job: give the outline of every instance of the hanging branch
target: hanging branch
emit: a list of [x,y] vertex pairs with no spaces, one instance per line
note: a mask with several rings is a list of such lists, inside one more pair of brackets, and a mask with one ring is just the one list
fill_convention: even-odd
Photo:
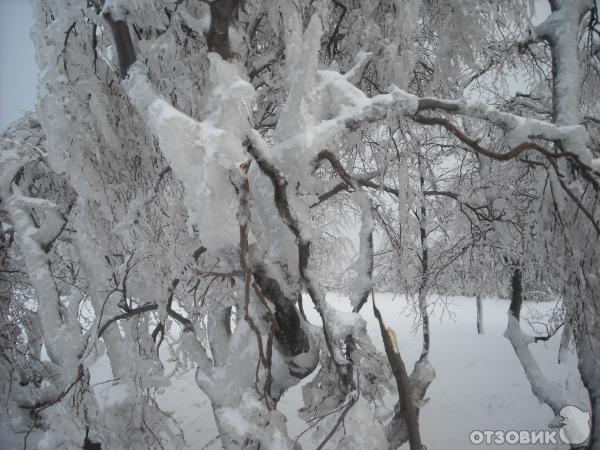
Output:
[[286,191],[288,183],[283,174],[266,157],[262,148],[264,144],[260,135],[254,130],[244,144],[248,152],[254,159],[263,173],[270,179],[274,189],[274,201],[280,217],[284,223],[296,237],[299,257],[298,265],[301,278],[322,320],[325,342],[337,371],[341,379],[347,378],[346,362],[340,354],[339,350],[333,340],[333,333],[329,322],[326,317],[326,311],[327,305],[323,295],[317,283],[308,270],[308,265],[311,243],[302,232],[299,219],[290,207]]
[[509,308],[509,314],[508,325],[504,335],[510,342],[530,384],[532,392],[539,400],[551,408],[553,412],[556,416],[560,415],[560,410],[569,403],[565,397],[565,393],[562,389],[552,385],[543,373],[528,346],[532,343],[537,342],[535,338],[527,335],[522,331],[520,323],[520,314],[523,301],[522,292],[522,276],[521,269],[517,266],[513,268],[513,273],[511,279],[511,300]]
[[328,150],[322,150],[318,154],[316,159],[317,163],[322,160],[327,160],[345,183],[353,189],[356,194],[360,196],[359,206],[363,211],[362,223],[365,228],[365,236],[361,236],[361,252],[360,258],[366,261],[365,274],[358,274],[359,277],[364,276],[367,280],[359,291],[354,294],[356,297],[353,301],[353,312],[358,313],[364,305],[372,288],[373,258],[373,214],[374,208],[370,199],[360,188],[360,182],[351,177],[333,153]]
[[405,419],[408,431],[410,450],[422,450],[422,446],[419,429],[418,418],[415,406],[413,402],[413,397],[409,379],[404,363],[400,354],[394,332],[390,328],[386,327],[379,310],[376,305],[374,295],[373,296],[373,312],[379,324],[382,338],[384,343],[384,348],[395,378],[399,395],[400,409],[400,413]]
[[[266,378],[263,387],[263,395],[266,405],[269,410],[275,407],[275,401],[272,399],[270,389],[272,383],[271,368],[272,343],[273,335],[273,322],[271,322],[271,333],[269,334],[267,346],[267,357],[265,354],[261,332],[256,324],[250,315],[249,308],[251,297],[251,289],[253,282],[252,272],[248,264],[247,257],[249,248],[248,239],[248,227],[250,219],[250,212],[248,204],[249,188],[249,182],[247,176],[247,170],[250,164],[243,164],[241,168],[243,179],[239,191],[239,202],[238,217],[240,233],[240,263],[244,277],[244,319],[256,337],[259,356],[256,367],[255,381],[254,385],[258,394],[262,395],[258,388],[259,376],[259,368],[262,365],[266,373]],[[263,304],[268,310],[267,318],[273,319],[268,306],[265,301]],[[254,291],[259,292],[258,286]]]

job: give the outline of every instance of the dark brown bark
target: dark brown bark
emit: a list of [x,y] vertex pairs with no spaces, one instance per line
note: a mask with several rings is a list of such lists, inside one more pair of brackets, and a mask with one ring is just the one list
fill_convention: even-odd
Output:
[[412,389],[405,365],[399,352],[395,338],[390,331],[385,325],[380,312],[373,301],[373,310],[375,316],[378,320],[386,354],[395,378],[399,395],[400,413],[404,418],[406,423],[409,440],[410,450],[422,450],[417,411],[413,402]]
[[294,356],[308,351],[310,346],[308,338],[301,326],[301,320],[298,311],[295,307],[295,299],[286,298],[280,286],[273,278],[269,277],[263,266],[257,265],[253,271],[254,280],[260,288],[263,294],[274,306],[274,315],[277,327],[275,333],[276,341],[285,355]]
[[89,440],[90,439],[86,436],[85,440],[84,438],[83,450],[101,450],[102,448],[101,444],[99,443],[95,443]]
[[[430,350],[430,330],[426,299],[427,291],[427,287],[429,276],[429,256],[427,242],[427,232],[426,228],[427,212],[425,201],[426,200],[422,199],[420,210],[419,224],[420,230],[421,256],[421,278],[418,289],[418,299],[422,322],[423,336],[423,340],[422,351],[419,360],[421,361],[427,358]],[[422,158],[420,154],[418,156],[418,164],[420,175],[420,187],[422,194],[425,190],[424,168],[422,166]]]
[[118,56],[120,76],[122,79],[126,77],[129,69],[136,62],[136,55],[128,25],[124,20],[113,20],[113,19],[110,13],[105,13],[104,17],[110,26]]
[[[335,344],[332,340],[332,333],[329,324],[324,316],[321,294],[319,287],[309,273],[308,266],[311,242],[304,237],[297,217],[293,211],[287,197],[287,190],[288,181],[274,164],[267,159],[260,148],[261,144],[255,136],[251,136],[245,143],[247,151],[254,159],[263,173],[270,179],[274,189],[274,202],[281,219],[296,238],[298,250],[298,268],[302,282],[321,317],[325,342],[332,360],[341,379],[345,380],[348,376],[347,367],[337,362],[335,358]],[[255,145],[258,141],[259,145]]]
[[509,309],[510,313],[518,320],[520,320],[520,313],[523,301],[522,294],[522,273],[520,268],[514,268],[512,277],[511,282],[512,291],[511,292],[511,301]]
[[233,55],[229,38],[229,26],[237,19],[238,11],[240,4],[240,0],[216,0],[210,3],[211,20],[210,27],[207,34],[207,44],[209,51],[218,53],[222,58],[226,60],[230,59]]

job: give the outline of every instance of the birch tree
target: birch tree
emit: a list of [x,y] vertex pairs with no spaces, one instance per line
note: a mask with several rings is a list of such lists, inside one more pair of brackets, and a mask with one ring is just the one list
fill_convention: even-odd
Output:
[[[546,277],[564,296],[577,347],[581,375],[591,398],[594,429],[589,448],[599,440],[597,287],[598,191],[598,108],[589,97],[598,82],[597,6],[589,0],[551,1],[552,14],[536,28],[531,24],[534,12],[529,2],[307,2],[107,0],[40,0],[35,3],[34,39],[40,71],[36,116],[2,137],[0,189],[4,239],[11,242],[8,270],[23,271],[23,288],[12,287],[8,297],[23,310],[22,320],[1,311],[22,333],[2,348],[27,344],[29,353],[17,363],[24,367],[26,391],[3,394],[32,432],[44,429],[43,445],[94,448],[182,448],[184,439],[177,423],[156,404],[155,393],[169,383],[161,355],[168,351],[177,371],[193,367],[197,386],[208,396],[224,448],[298,448],[277,405],[285,391],[315,373],[303,389],[302,417],[315,420],[318,448],[396,448],[408,441],[412,450],[428,442],[418,428],[418,415],[436,372],[428,359],[427,298],[434,271],[450,273],[482,226],[502,243],[503,228],[488,224],[524,211],[522,229],[535,236],[514,266],[526,272],[526,259],[553,258],[553,272]],[[376,310],[386,353],[377,351],[361,314],[377,285],[377,236],[395,250],[394,270],[418,273],[408,290],[417,293],[423,329],[423,354],[409,375],[393,335]],[[323,282],[322,246],[328,246],[339,261],[335,243],[344,236],[322,234],[329,207],[352,211],[360,222],[358,256],[352,263],[351,313],[342,313],[329,302]],[[109,407],[103,406],[90,382],[90,368],[105,354],[122,395]],[[526,73],[528,94],[511,96],[503,80],[515,73]],[[455,234],[449,246],[435,235],[438,226],[448,230],[461,219],[470,223],[469,233]],[[555,410],[566,401],[538,388],[542,377],[529,376],[533,392]],[[391,391],[398,399],[394,412],[385,413],[379,389]],[[307,322],[302,303],[310,300],[321,318],[318,326]],[[398,235],[412,209],[416,209],[413,235]],[[527,372],[527,338],[519,338],[515,348]],[[515,301],[506,336],[518,338]],[[452,167],[452,179],[440,182],[440,160]],[[529,213],[520,201],[525,190],[533,195]],[[507,237],[498,254],[516,254]],[[419,256],[408,265],[405,250],[411,245]],[[501,181],[518,187],[499,194]],[[38,363],[42,340],[48,356]],[[29,302],[15,299],[29,288]],[[397,206],[397,217],[390,213],[390,202]],[[438,266],[428,264],[436,251]],[[483,170],[502,178],[480,176]]]

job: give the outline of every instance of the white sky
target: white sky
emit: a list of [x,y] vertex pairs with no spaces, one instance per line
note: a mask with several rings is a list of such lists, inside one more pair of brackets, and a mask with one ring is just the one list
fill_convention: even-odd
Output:
[[26,111],[34,109],[36,97],[36,90],[38,69],[34,59],[34,52],[33,45],[29,37],[29,33],[32,23],[31,7],[28,0],[0,0],[0,131],[4,129],[9,123],[18,118]]

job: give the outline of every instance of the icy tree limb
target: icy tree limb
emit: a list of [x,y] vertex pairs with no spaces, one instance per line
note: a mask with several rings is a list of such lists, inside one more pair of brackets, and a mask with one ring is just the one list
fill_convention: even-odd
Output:
[[548,41],[552,52],[553,97],[553,122],[559,125],[571,125],[579,122],[579,93],[580,87],[579,64],[579,28],[583,15],[595,6],[593,0],[556,0],[550,2],[552,11],[546,20],[539,25],[535,30],[538,36]]
[[[385,351],[391,366],[396,382],[399,395],[400,408],[399,415],[402,415],[406,424],[409,443],[411,450],[422,450],[417,411],[413,399],[413,395],[408,375],[403,361],[401,357],[396,339],[395,334],[390,328],[386,327],[379,310],[376,305],[373,297],[373,312],[379,323],[381,334],[384,344]],[[398,447],[395,444],[392,448]]]
[[19,195],[13,197],[13,203],[29,211],[37,210],[41,212],[45,215],[45,219],[44,226],[37,227],[37,229],[31,236],[41,247],[47,254],[53,243],[60,235],[64,229],[67,223],[67,219],[53,202],[44,199],[28,197],[24,196],[16,186],[12,190]]
[[362,210],[361,221],[361,228],[359,234],[359,254],[356,266],[357,278],[353,285],[350,299],[353,307],[353,312],[358,313],[367,301],[369,293],[373,286],[373,270],[374,248],[373,240],[374,224],[373,212],[374,208],[370,200],[364,192],[359,191],[355,193],[355,201]]
[[566,363],[569,357],[569,348],[571,344],[573,337],[573,332],[571,322],[570,320],[565,320],[565,322],[561,336],[560,345],[559,344],[558,363],[561,364]]
[[[171,165],[175,174],[180,178],[185,186],[188,210],[197,212],[196,217],[206,217],[205,209],[211,205],[203,205],[204,197],[198,199],[198,172],[211,172],[210,176],[215,176],[215,170],[228,171],[230,167],[212,157],[218,154],[220,159],[229,157],[226,153],[232,149],[232,140],[238,140],[230,130],[216,129],[224,119],[231,121],[231,117],[220,116],[218,110],[204,122],[198,122],[178,111],[158,95],[142,70],[136,66],[130,70],[130,78],[125,82],[129,96],[153,133],[158,136],[161,149],[166,156],[172,160]],[[310,349],[309,341],[298,317],[292,300],[278,297],[285,289],[277,285],[275,279],[266,275],[258,265],[258,273],[253,273],[254,279],[261,288],[266,290],[266,297],[278,306],[275,309],[275,318],[280,325],[275,336],[283,351],[290,356],[296,356]],[[237,76],[237,72],[215,54],[209,56],[211,60],[211,67],[215,66],[217,70],[231,69],[231,73]],[[181,157],[182,152],[190,152],[190,157],[197,166],[197,170],[190,170],[190,163]],[[243,89],[248,85],[238,77],[233,83],[236,89]],[[247,265],[250,271],[255,271],[254,258]],[[170,314],[186,326],[181,317]],[[226,177],[220,177],[221,182],[229,184]],[[221,191],[218,203],[223,203]],[[226,152],[220,146],[227,146]],[[211,191],[218,191],[213,185]],[[214,245],[226,245],[221,242]],[[304,369],[296,373],[304,373]],[[219,142],[214,139],[224,139]],[[220,92],[228,90],[223,88]]]
[[261,292],[274,306],[274,315],[278,325],[276,332],[277,343],[281,345],[282,352],[291,356],[296,356],[311,350],[310,342],[307,334],[302,327],[302,322],[298,312],[294,305],[300,300],[300,292],[296,299],[291,299],[282,289],[280,284],[270,272],[270,264],[267,260],[260,263],[252,261],[254,279]]
[[[552,55],[552,82],[553,86],[552,109],[552,117],[555,124],[565,126],[578,124],[581,119],[580,94],[582,83],[579,56],[581,37],[581,27],[584,17],[589,14],[597,20],[598,3],[591,0],[551,0],[550,4],[552,12],[548,18],[536,28],[536,32],[548,42]],[[590,285],[582,259],[581,268],[573,269],[573,273],[579,278],[580,274],[584,276],[586,289],[572,292],[575,311],[569,311],[576,319],[573,324],[573,332],[578,353],[578,366],[582,381],[589,395],[592,412],[592,425],[588,448],[593,449],[600,447],[600,387],[598,383],[600,376],[600,365],[598,361],[598,351],[600,347],[597,330],[600,317],[593,285]],[[597,193],[600,189],[596,179],[589,177],[576,163],[564,171],[567,176],[563,179],[558,170],[558,164],[553,164],[559,183],[574,203],[593,223],[597,234],[600,235],[600,228],[593,214],[583,204],[583,198],[579,199],[569,187],[574,175],[573,166],[593,185]],[[578,155],[578,160],[593,165],[591,152],[584,148],[574,148]],[[562,150],[573,146],[572,140],[564,139],[556,145]],[[574,252],[584,254],[584,249],[576,247]],[[598,269],[592,269],[590,275],[595,276]],[[574,235],[580,234],[578,228]],[[590,244],[583,242],[584,246]]]
[[120,320],[125,320],[137,316],[146,312],[152,311],[158,309],[158,305],[154,303],[147,303],[139,307],[134,308],[124,313],[113,316],[106,320],[98,330],[98,337],[100,338],[104,333],[110,325]]
[[[257,363],[255,385],[256,391],[260,394],[257,384],[259,380],[259,367],[262,365],[266,373],[262,394],[264,398],[266,406],[270,410],[274,407],[275,401],[272,397],[270,388],[272,381],[272,367],[270,353],[272,346],[265,351],[261,332],[250,314],[250,301],[252,297],[252,273],[248,264],[247,258],[249,247],[248,236],[249,232],[248,227],[250,220],[250,211],[248,206],[249,196],[249,182],[247,176],[247,165],[244,165],[241,170],[243,176],[239,190],[239,204],[238,217],[240,234],[239,255],[240,263],[244,277],[244,302],[243,307],[244,315],[243,317],[256,337],[259,358]],[[269,310],[265,316],[270,322],[274,321]],[[271,323],[271,333],[268,341],[272,343],[272,327],[275,324]]]
[[[551,160],[562,158],[572,158],[581,168],[597,177],[600,177],[600,172],[582,161],[578,153],[567,149],[563,149],[559,152],[554,152],[532,141],[521,142],[506,153],[498,153],[481,145],[478,139],[471,138],[463,131],[447,119],[440,117],[431,117],[419,115],[411,117],[417,122],[424,125],[438,125],[443,127],[476,152],[493,159],[501,161],[506,161],[517,158],[524,152],[528,150],[534,150]],[[569,131],[563,134],[554,134],[537,136],[532,134],[524,137],[529,138],[537,138],[537,137],[551,141],[559,141],[562,139],[567,139],[573,134]]]
[[[98,329],[98,337],[101,337],[110,325],[120,320],[125,320],[147,312],[156,310],[159,308],[158,304],[149,302],[139,307],[128,310],[121,314],[116,315],[106,320]],[[184,331],[193,331],[193,325],[190,320],[179,313],[172,308],[172,304],[174,291],[180,281],[179,279],[175,279],[172,284],[167,301],[166,309],[168,316],[173,319],[181,325]]]
[[449,100],[434,98],[419,98],[415,116],[424,111],[433,111],[437,110],[449,113],[487,121],[501,129],[507,134],[509,138],[514,137],[521,141],[523,137],[537,138],[552,141],[559,141],[565,139],[572,139],[579,142],[584,141],[587,135],[585,129],[578,125],[557,125],[546,121],[525,117],[502,111],[481,102],[462,99],[458,100]]
[[[369,197],[360,186],[347,172],[334,154],[327,150],[322,150],[317,157],[317,161],[327,160],[339,175],[353,190],[353,199],[362,212],[361,217],[361,228],[359,234],[359,254],[355,266],[357,276],[352,288],[350,299],[353,313],[358,313],[367,301],[369,293],[373,290],[373,261],[374,257],[373,242],[374,223],[373,214],[375,209]],[[350,364],[346,371],[345,385],[349,388],[354,389],[354,382],[352,378],[354,371],[354,363],[353,354],[356,348],[355,337],[350,334],[345,337],[346,349],[346,357]]]
[[274,201],[282,221],[287,226],[297,239],[299,258],[298,266],[301,278],[322,320],[324,336],[327,347],[341,379],[346,379],[347,375],[346,365],[348,364],[341,351],[333,340],[334,336],[331,323],[331,315],[335,313],[328,304],[316,280],[308,269],[308,262],[311,242],[310,238],[302,228],[300,221],[288,202],[287,189],[288,182],[279,170],[266,156],[268,152],[266,145],[257,131],[253,130],[246,143],[247,150],[257,163],[261,170],[270,180],[274,189]]
[[511,302],[509,307],[508,320],[508,324],[504,335],[510,342],[513,347],[521,365],[530,384],[533,394],[542,402],[549,406],[557,417],[560,415],[560,410],[568,404],[567,400],[562,389],[554,385],[547,380],[528,347],[531,344],[535,342],[534,337],[526,335],[522,330],[520,324],[520,315],[522,303],[522,277],[520,268],[513,269]]
[[367,66],[371,60],[373,55],[369,52],[360,51],[356,57],[356,62],[354,66],[347,72],[343,76],[345,80],[354,85],[359,83]]
[[374,225],[373,214],[374,208],[371,201],[365,192],[360,188],[360,182],[350,176],[333,153],[327,150],[323,150],[317,155],[317,160],[327,160],[342,179],[346,185],[352,187],[354,194],[353,199],[362,212],[361,219],[361,229],[359,235],[359,256],[357,262],[357,279],[353,287],[350,299],[353,308],[353,312],[358,313],[367,300],[372,288],[373,256],[373,237]]
[[[31,283],[35,290],[38,298],[38,312],[42,327],[47,352],[52,362],[61,368],[64,377],[61,384],[72,377],[77,365],[78,356],[82,346],[79,324],[75,323],[77,319],[61,312],[60,296],[50,269],[50,262],[44,245],[48,242],[40,238],[40,228],[36,227],[31,216],[30,208],[56,209],[56,205],[48,201],[26,197],[21,193],[17,186],[13,185],[13,193],[7,197],[8,212],[14,227],[16,236],[21,248]],[[62,225],[56,228],[62,230]]]
[[527,345],[535,342],[534,338],[523,333],[518,320],[509,312],[509,322],[504,335],[510,342],[513,347],[521,365],[530,384],[533,394],[542,402],[546,404],[551,408],[555,415],[559,415],[561,408],[568,404],[561,389],[548,381],[537,363]]
[[[424,196],[421,197],[420,213],[418,217],[420,242],[421,246],[421,255],[420,259],[421,265],[421,275],[418,288],[418,303],[422,324],[423,341],[421,354],[419,358],[419,362],[427,359],[430,349],[431,337],[429,321],[429,316],[427,308],[427,296],[430,273],[429,264],[429,250],[427,240],[427,209]],[[417,156],[419,175],[419,182],[421,193],[425,191],[425,176],[420,152]]]
[[[600,171],[587,162],[589,158],[581,156],[585,149],[579,148],[568,149],[564,144],[575,142],[577,134],[568,133],[555,139],[547,139],[556,142],[557,150],[550,150],[532,141],[521,142],[506,153],[498,153],[482,146],[478,140],[470,137],[447,119],[439,117],[427,117],[416,115],[413,120],[425,125],[438,125],[443,127],[472,149],[475,153],[500,161],[507,161],[517,158],[527,150],[534,150],[544,156],[550,165],[555,166],[559,160],[566,159],[579,169],[583,177],[593,185],[595,189],[600,189]],[[595,226],[596,230],[600,235],[600,228],[591,215],[570,190],[563,181],[561,185],[565,191],[582,209]],[[538,137],[533,135],[528,138]]]
[[215,366],[222,365],[229,358],[230,350],[229,343],[231,335],[230,325],[231,317],[231,307],[221,307],[215,312],[212,320],[208,321],[207,328],[208,328],[207,332],[212,356]]

